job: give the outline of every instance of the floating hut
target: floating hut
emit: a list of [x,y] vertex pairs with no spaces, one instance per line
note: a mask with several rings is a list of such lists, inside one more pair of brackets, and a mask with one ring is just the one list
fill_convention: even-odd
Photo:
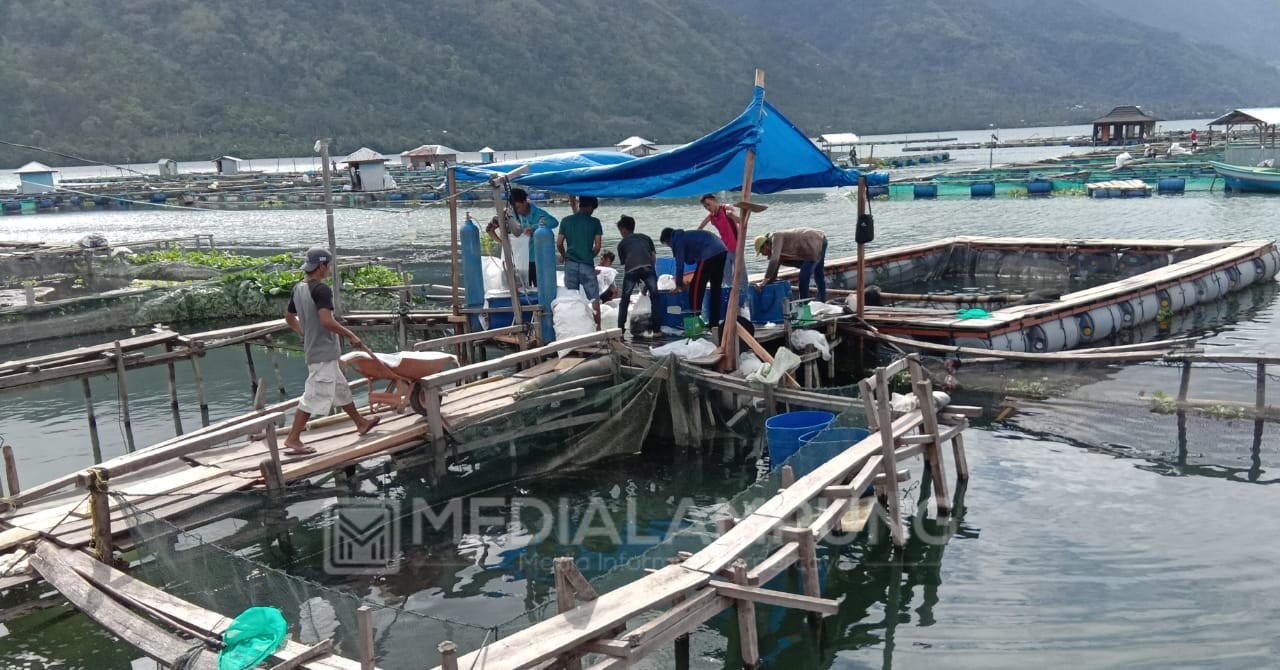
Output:
[[1224,163],[1237,166],[1258,166],[1271,159],[1273,165],[1280,164],[1280,149],[1276,145],[1277,128],[1280,124],[1280,108],[1272,108],[1248,108],[1236,109],[1210,122],[1208,126],[1225,126],[1228,140],[1231,136],[1232,128],[1240,126],[1252,126],[1256,132],[1258,141],[1256,145],[1248,146],[1234,146],[1228,145],[1224,153]]
[[386,156],[366,147],[362,148],[342,159],[346,165],[351,182],[351,191],[378,191],[386,189],[386,174],[385,165],[388,160]]
[[433,169],[433,167],[446,168],[452,164],[456,164],[458,160],[456,151],[444,145],[432,144],[425,144],[413,149],[402,153],[402,162],[411,170]]
[[639,136],[631,136],[614,145],[617,151],[638,157],[648,156],[656,152],[657,148],[654,142]]
[[55,170],[44,164],[34,161],[28,163],[14,172],[19,176],[20,181],[19,194],[28,195],[50,193],[56,190]]
[[214,159],[215,169],[216,173],[223,176],[229,176],[238,174],[244,171],[243,160],[233,156],[225,155]]
[[841,157],[848,156],[852,158],[856,157],[856,151],[855,147],[860,140],[857,134],[849,132],[843,133],[833,133],[820,135],[817,142],[818,146],[830,157]]
[[487,164],[495,162],[495,158],[496,150],[486,145],[485,147],[479,150],[481,164]]
[[158,173],[160,177],[167,178],[178,178],[179,174],[177,161],[169,158],[161,158],[157,163]]
[[1146,141],[1154,135],[1155,125],[1161,119],[1143,112],[1138,106],[1126,105],[1113,108],[1109,114],[1093,122],[1093,140],[1095,144],[1115,144],[1122,145]]

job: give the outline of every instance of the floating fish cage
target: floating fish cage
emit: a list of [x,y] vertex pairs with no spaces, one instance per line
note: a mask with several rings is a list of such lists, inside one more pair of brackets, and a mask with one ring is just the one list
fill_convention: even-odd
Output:
[[[951,283],[961,287],[1001,285],[1007,297],[975,296],[989,311],[961,315],[954,300],[940,308],[924,294],[912,294],[917,300],[902,304],[866,308],[866,320],[881,331],[943,344],[1023,352],[1057,351],[1098,344],[1128,328],[1154,323],[1167,323],[1178,311],[1212,303],[1254,285],[1272,281],[1280,268],[1280,252],[1271,241],[1068,239],[959,237],[867,254],[867,283],[888,291]],[[855,258],[827,261],[828,283],[838,289],[856,288],[858,268]],[[1006,294],[1021,289],[1028,293],[1014,300]]]

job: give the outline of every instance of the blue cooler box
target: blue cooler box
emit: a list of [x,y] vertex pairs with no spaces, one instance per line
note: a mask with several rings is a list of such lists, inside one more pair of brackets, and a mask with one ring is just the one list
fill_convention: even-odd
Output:
[[781,323],[787,315],[784,309],[784,303],[792,298],[791,283],[783,281],[779,281],[764,286],[762,290],[758,291],[753,287],[749,287],[750,301],[751,321],[756,324],[773,323]]
[[[500,328],[512,325],[514,315],[510,312],[497,312],[488,314],[489,329]],[[504,297],[487,297],[487,306],[492,309],[512,306],[509,294]],[[520,305],[525,306],[538,304],[538,297],[536,293],[521,293],[520,298]],[[532,323],[533,314],[530,310],[522,313],[524,323]]]

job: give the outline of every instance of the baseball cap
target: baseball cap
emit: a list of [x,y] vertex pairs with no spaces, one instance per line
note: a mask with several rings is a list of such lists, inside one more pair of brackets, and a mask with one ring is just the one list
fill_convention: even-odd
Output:
[[321,264],[328,264],[332,259],[332,255],[327,249],[320,247],[313,247],[306,252],[306,260],[301,269],[305,272],[311,272],[318,268]]

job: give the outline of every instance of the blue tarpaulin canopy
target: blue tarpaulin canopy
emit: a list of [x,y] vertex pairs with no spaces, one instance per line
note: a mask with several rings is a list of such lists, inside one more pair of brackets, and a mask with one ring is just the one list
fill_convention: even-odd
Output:
[[[845,186],[856,186],[860,172],[839,168],[797,128],[764,99],[764,88],[756,87],[751,104],[739,117],[716,131],[693,142],[665,152],[639,158],[611,152],[579,152],[480,166],[455,168],[457,180],[478,181],[528,165],[529,171],[513,180],[514,184],[574,195],[623,198],[684,198],[741,188],[748,148],[756,148],[756,158],[752,190],[757,193],[772,193],[790,189]],[[887,175],[877,173],[870,183],[887,183]]]

